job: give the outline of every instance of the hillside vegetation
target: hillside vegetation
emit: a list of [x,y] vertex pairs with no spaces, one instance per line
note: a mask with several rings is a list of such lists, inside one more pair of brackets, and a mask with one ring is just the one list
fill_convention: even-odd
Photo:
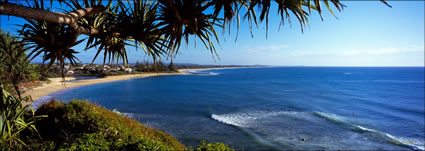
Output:
[[[28,129],[20,133],[20,138],[26,145],[18,143],[8,148],[14,150],[193,150],[192,148],[184,146],[175,138],[159,130],[150,128],[130,118],[96,105],[83,101],[74,100],[66,104],[53,100],[48,103],[41,106],[35,113],[36,116],[41,115],[47,115],[48,117],[42,118],[35,122],[35,126],[38,133],[33,129]],[[228,146],[221,143],[212,143],[208,144],[204,142],[195,150],[232,150]],[[4,149],[5,143],[1,143]]]

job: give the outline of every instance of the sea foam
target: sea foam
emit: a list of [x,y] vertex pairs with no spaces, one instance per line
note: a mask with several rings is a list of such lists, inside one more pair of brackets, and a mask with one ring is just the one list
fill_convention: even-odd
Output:
[[[229,125],[241,128],[249,132],[252,137],[253,135],[257,139],[264,140],[261,142],[267,142],[268,144],[272,144],[278,142],[283,142],[287,141],[286,138],[281,138],[287,136],[281,136],[280,133],[287,134],[286,132],[282,132],[278,130],[274,129],[273,133],[267,133],[269,131],[267,127],[276,124],[281,117],[281,116],[290,117],[284,120],[298,120],[308,121],[319,124],[320,120],[319,119],[321,118],[336,124],[347,131],[351,131],[351,133],[356,133],[356,135],[365,135],[362,133],[370,133],[367,137],[372,137],[381,140],[383,140],[389,144],[393,144],[414,150],[424,150],[424,146],[423,142],[415,139],[411,139],[396,137],[384,132],[383,132],[355,124],[346,117],[334,114],[321,112],[305,112],[283,111],[252,111],[250,112],[231,113],[225,114],[212,114],[211,118],[219,122]],[[296,126],[296,121],[292,127],[283,131],[294,131],[290,130],[301,125]],[[286,123],[290,123],[295,121],[285,121]],[[273,116],[279,117],[275,119]],[[328,140],[331,141],[338,141],[336,140]]]

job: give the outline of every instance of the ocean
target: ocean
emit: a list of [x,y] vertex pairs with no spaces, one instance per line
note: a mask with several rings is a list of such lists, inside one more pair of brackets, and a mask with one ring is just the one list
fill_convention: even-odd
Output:
[[176,75],[139,78],[68,89],[50,94],[42,98],[41,103],[53,97],[66,102],[75,99],[89,100],[110,109],[124,114],[141,122],[150,127],[162,130],[177,138],[184,144],[188,146],[196,146],[203,140],[210,142],[222,142],[234,148],[248,150],[286,150],[290,149],[305,150],[317,149],[340,150],[424,150],[424,90],[424,67],[271,67],[267,68],[247,68],[192,71],[193,75]]

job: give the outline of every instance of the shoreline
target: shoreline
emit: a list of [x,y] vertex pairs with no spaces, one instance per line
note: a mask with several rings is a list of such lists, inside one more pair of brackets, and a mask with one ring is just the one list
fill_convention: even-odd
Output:
[[63,90],[77,87],[103,83],[112,82],[131,79],[136,78],[143,78],[156,76],[173,75],[188,75],[192,74],[186,72],[195,71],[211,70],[222,69],[230,69],[239,68],[237,67],[224,67],[222,68],[206,68],[184,69],[179,69],[178,72],[172,73],[158,73],[154,72],[134,74],[123,75],[113,76],[109,76],[102,78],[94,79],[80,80],[77,82],[67,82],[66,80],[74,80],[77,78],[71,77],[65,77],[65,81],[66,82],[62,82],[62,78],[50,78],[48,79],[52,81],[48,84],[46,84],[32,89],[22,94],[22,96],[31,96],[33,101],[31,102],[26,102],[25,105],[29,105],[39,101],[41,97],[47,96],[52,93]]

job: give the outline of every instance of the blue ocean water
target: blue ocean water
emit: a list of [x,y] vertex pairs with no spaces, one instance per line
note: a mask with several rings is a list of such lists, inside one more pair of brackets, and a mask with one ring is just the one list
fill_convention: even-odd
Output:
[[165,131],[176,137],[183,143],[189,146],[197,146],[202,139],[212,142],[224,142],[232,147],[247,150],[327,149],[332,150],[342,149],[357,150],[409,150],[424,150],[424,67],[272,67],[270,68],[251,68],[229,69],[199,71],[192,75],[161,76],[126,80],[74,88],[52,94],[49,96],[65,101],[73,99],[86,99],[125,114],[151,127]]

